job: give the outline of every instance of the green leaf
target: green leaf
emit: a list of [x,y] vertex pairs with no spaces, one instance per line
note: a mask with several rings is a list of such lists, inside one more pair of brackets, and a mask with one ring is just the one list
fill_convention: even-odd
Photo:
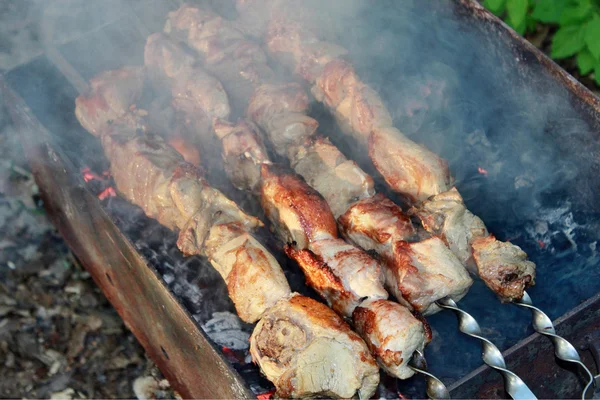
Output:
[[532,14],[531,14],[533,18],[541,22],[548,23],[554,23],[558,22],[561,12],[565,5],[565,0],[538,0],[535,4]]
[[526,27],[526,31],[534,32],[536,29],[537,25],[537,21],[532,16],[528,14],[526,17],[525,21]]
[[596,59],[600,60],[600,15],[595,14],[592,20],[588,22],[585,28],[585,32],[584,39],[587,46],[590,52]]
[[594,76],[596,84],[600,86],[600,62],[598,63],[597,63],[594,69]]
[[591,0],[570,0],[563,10],[559,18],[559,24],[562,26],[574,24],[584,21],[590,18],[592,14],[593,9],[592,5]]
[[511,26],[517,30],[519,30],[515,28],[521,28],[523,32],[518,33],[524,33],[525,24],[525,18],[529,5],[528,0],[507,0],[506,4],[506,8],[508,15],[508,20]]
[[577,54],[577,59],[576,59],[579,70],[582,75],[586,75],[590,73],[594,68],[598,61],[586,48]]
[[507,0],[484,0],[483,5],[489,10],[493,13],[498,16],[500,15],[504,12]]
[[585,47],[584,34],[584,26],[576,26],[569,26],[561,27],[555,34],[552,41],[551,57],[557,59],[566,58],[574,55]]

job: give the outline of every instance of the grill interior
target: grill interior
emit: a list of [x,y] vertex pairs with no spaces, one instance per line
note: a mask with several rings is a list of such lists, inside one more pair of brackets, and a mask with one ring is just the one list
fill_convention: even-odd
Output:
[[[598,122],[528,53],[496,38],[494,25],[465,23],[464,8],[454,1],[401,1],[386,1],[357,5],[360,14],[340,12],[334,31],[336,41],[348,48],[360,75],[378,90],[394,114],[395,125],[411,138],[448,159],[458,187],[470,209],[483,219],[492,233],[521,247],[538,267],[537,284],[528,290],[537,305],[554,320],[600,291],[600,257],[596,251],[600,234],[600,204],[596,197],[600,187]],[[46,28],[58,42],[55,52],[48,52],[5,73],[8,84],[23,97],[41,123],[51,132],[53,140],[79,169],[89,168],[100,175],[108,166],[98,142],[80,127],[73,113],[78,81],[88,79],[102,71],[130,64],[143,64],[143,50],[147,34],[161,29],[167,12],[179,6],[178,2],[142,1],[120,4],[120,12],[110,11],[90,19],[88,32],[70,38],[61,29],[60,19],[47,15]],[[174,245],[177,237],[118,196],[101,201],[106,211],[200,325],[208,324],[215,312],[234,311],[223,281],[207,261],[199,257],[184,258]],[[478,342],[459,333],[455,317],[447,311],[428,317],[435,337],[425,352],[431,371],[449,385],[482,364]],[[480,322],[485,335],[503,351],[533,333],[527,311],[503,304],[478,280],[459,304]],[[321,131],[373,176],[378,177],[360,148],[340,133],[326,111],[316,104],[311,111],[321,124]],[[271,388],[242,351],[229,351],[227,345],[224,354],[256,394],[266,392]],[[259,235],[281,264],[293,289],[314,297],[299,269],[284,257],[276,240],[266,231]],[[208,170],[209,181],[249,212],[262,218],[260,208],[254,199],[233,189],[221,169]],[[421,378],[413,378],[398,387],[404,395],[418,395],[421,389]],[[92,193],[99,194],[110,182],[92,181],[85,184]],[[218,12],[231,13],[225,2],[211,2]],[[398,201],[385,187],[377,178],[377,190]],[[396,383],[388,381],[385,387],[394,394]],[[241,331],[251,333],[252,325],[242,325]],[[65,65],[73,66],[74,74]]]

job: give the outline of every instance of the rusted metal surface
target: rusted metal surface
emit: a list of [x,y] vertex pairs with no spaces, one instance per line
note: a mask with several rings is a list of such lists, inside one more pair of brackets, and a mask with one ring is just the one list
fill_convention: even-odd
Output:
[[253,397],[241,378],[229,365],[185,310],[163,284],[152,268],[148,266],[103,210],[94,196],[85,188],[77,170],[50,141],[47,132],[20,98],[8,88],[0,75],[0,91],[22,136],[24,148],[48,213],[66,241],[147,352],[179,393],[185,398],[244,398]]

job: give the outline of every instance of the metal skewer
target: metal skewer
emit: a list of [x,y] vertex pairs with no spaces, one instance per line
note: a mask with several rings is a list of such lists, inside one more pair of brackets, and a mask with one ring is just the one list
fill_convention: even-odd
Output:
[[458,307],[455,301],[447,297],[435,302],[440,307],[454,311],[458,319],[460,331],[472,337],[479,339],[482,343],[482,358],[486,365],[500,372],[503,376],[507,393],[514,399],[538,399],[523,381],[514,373],[507,369],[505,361],[499,349],[490,341],[482,336],[481,328],[475,319],[469,314]]
[[427,364],[422,351],[416,350],[408,364],[411,369],[416,372],[426,376],[427,386],[426,392],[429,398],[434,399],[451,399],[449,391],[442,381],[427,371]]
[[549,337],[553,343],[555,351],[555,356],[561,360],[579,365],[587,374],[589,379],[582,393],[581,399],[585,400],[588,389],[595,384],[594,377],[592,373],[583,363],[576,349],[572,344],[562,337],[557,335],[553,324],[550,318],[542,311],[538,308],[534,306],[531,298],[526,291],[520,300],[515,300],[513,304],[530,309],[532,316],[532,325],[537,333]]

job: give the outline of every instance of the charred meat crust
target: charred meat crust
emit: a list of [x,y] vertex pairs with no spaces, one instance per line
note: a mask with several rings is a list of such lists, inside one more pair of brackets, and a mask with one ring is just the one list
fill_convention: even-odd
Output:
[[[261,191],[261,201],[266,211],[272,209],[266,203],[271,203],[274,208],[279,210],[281,216],[283,209],[296,215],[302,228],[302,233],[310,243],[317,235],[325,233],[333,237],[337,237],[337,226],[328,205],[321,195],[313,189],[297,174],[284,170],[278,166],[272,165],[262,165],[261,174],[263,178],[263,183]],[[271,219],[278,219],[276,215],[266,215]]]
[[479,275],[486,284],[491,289],[498,295],[503,302],[509,302],[523,297],[524,291],[535,283],[535,264],[527,259],[527,255],[519,247],[509,243],[498,241],[492,234],[490,236],[476,239],[473,243],[473,255],[478,268]]
[[[416,232],[409,217],[403,212],[401,208],[384,195],[378,192],[375,196],[361,200],[352,205],[346,212],[337,219],[344,231],[351,231],[361,233],[381,244],[385,243],[390,240],[399,241],[399,240],[406,241],[412,239]],[[362,224],[360,216],[365,215],[386,217],[379,221],[373,222],[381,222],[381,224]],[[382,224],[385,220],[385,226]]]

